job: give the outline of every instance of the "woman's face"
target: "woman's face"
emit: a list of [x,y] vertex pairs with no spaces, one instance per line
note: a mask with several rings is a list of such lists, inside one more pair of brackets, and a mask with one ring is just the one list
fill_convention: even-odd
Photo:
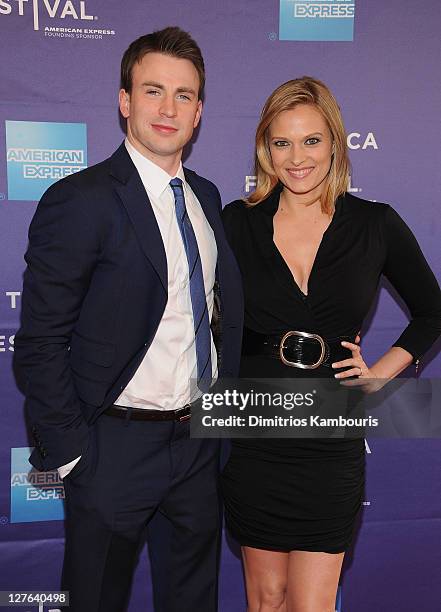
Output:
[[332,159],[332,137],[326,121],[322,115],[314,106],[306,104],[300,104],[290,110],[282,112],[270,123],[268,137],[269,147],[274,170],[278,178],[288,190],[295,194],[319,197],[322,190],[323,182],[329,171]]

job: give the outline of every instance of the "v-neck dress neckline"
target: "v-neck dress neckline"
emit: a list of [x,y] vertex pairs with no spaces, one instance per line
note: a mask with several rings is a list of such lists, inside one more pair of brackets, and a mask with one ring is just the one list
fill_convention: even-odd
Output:
[[285,287],[293,291],[304,303],[311,298],[311,290],[322,258],[328,244],[332,242],[331,238],[342,210],[342,203],[340,199],[337,199],[333,216],[330,223],[324,232],[315,256],[307,284],[308,290],[307,295],[302,291],[284,258],[277,247],[274,241],[274,230],[273,219],[278,209],[280,196],[283,186],[279,184],[268,199],[257,205],[263,214],[267,234],[266,239],[260,246],[265,254],[272,259],[280,272],[282,276],[276,275],[278,279]]
[[320,257],[329,235],[332,231],[332,226],[334,225],[334,221],[337,214],[338,203],[337,201],[332,218],[326,229],[324,231],[315,255],[309,276],[306,284],[308,293],[306,293],[302,290],[292,271],[287,262],[278,248],[274,240],[274,216],[277,211],[278,205],[272,217],[272,242],[274,249],[275,255],[280,258],[282,265],[286,266],[292,278],[293,284],[295,288],[301,295],[302,299],[307,300],[310,295],[311,287],[311,279],[313,276]]

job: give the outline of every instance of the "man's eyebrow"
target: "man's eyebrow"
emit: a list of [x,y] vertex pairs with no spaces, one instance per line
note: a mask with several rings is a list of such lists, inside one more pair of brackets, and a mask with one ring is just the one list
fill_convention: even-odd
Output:
[[143,82],[142,85],[144,87],[153,87],[164,90],[164,86],[161,84],[156,82],[150,81],[145,81],[147,82]]
[[[142,87],[154,87],[161,90],[165,90],[165,86],[157,82],[151,81],[147,81],[142,83]],[[196,91],[191,87],[183,86],[176,88],[176,93],[188,93],[194,95],[196,95]]]
[[179,93],[189,93],[195,95],[196,95],[196,91],[192,88],[183,86],[185,87],[180,87],[175,90]]

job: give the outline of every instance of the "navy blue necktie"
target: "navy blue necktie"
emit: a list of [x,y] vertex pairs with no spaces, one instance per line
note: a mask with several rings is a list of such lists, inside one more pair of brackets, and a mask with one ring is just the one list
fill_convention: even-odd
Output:
[[174,194],[176,215],[188,262],[190,291],[193,315],[197,362],[197,386],[202,391],[208,391],[212,381],[211,346],[211,335],[201,261],[197,242],[191,222],[187,213],[183,189],[182,179],[174,178],[169,182]]

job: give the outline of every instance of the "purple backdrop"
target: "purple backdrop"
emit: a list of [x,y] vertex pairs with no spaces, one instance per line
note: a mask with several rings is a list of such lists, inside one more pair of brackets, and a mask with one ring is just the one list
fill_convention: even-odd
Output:
[[[261,107],[268,94],[283,81],[306,74],[325,80],[340,102],[348,133],[352,165],[352,191],[364,198],[391,203],[411,227],[439,279],[441,269],[439,196],[441,184],[439,144],[441,140],[439,71],[441,12],[438,0],[417,3],[376,0],[355,4],[354,41],[279,41],[279,2],[275,0],[233,1],[179,0],[147,1],[88,0],[56,3],[52,0],[1,0],[0,5],[0,32],[2,44],[0,179],[0,229],[2,253],[0,284],[0,388],[1,396],[0,515],[0,589],[58,589],[63,543],[63,524],[57,513],[59,500],[19,498],[30,489],[16,476],[23,472],[18,463],[11,465],[11,447],[22,457],[28,444],[23,415],[23,398],[17,390],[11,370],[13,339],[18,323],[27,229],[37,202],[12,198],[12,165],[7,166],[5,121],[76,123],[87,124],[87,161],[89,166],[108,156],[123,139],[117,108],[119,61],[129,42],[141,34],[176,23],[191,33],[200,44],[206,61],[207,81],[204,116],[185,163],[218,184],[225,203],[245,193],[252,171],[253,134]],[[348,612],[440,610],[441,522],[440,445],[438,440],[373,440],[369,442],[366,500],[354,550],[347,556],[342,584],[341,610]],[[372,361],[396,339],[406,322],[405,310],[383,286],[362,335],[365,360]],[[241,567],[234,542],[224,541],[221,577],[221,612],[244,611]],[[144,610],[151,591],[145,554],[138,568],[129,612]],[[440,343],[423,359],[423,377],[440,377]],[[84,29],[102,30],[106,33],[85,33]],[[63,27],[83,32],[62,32]]]

